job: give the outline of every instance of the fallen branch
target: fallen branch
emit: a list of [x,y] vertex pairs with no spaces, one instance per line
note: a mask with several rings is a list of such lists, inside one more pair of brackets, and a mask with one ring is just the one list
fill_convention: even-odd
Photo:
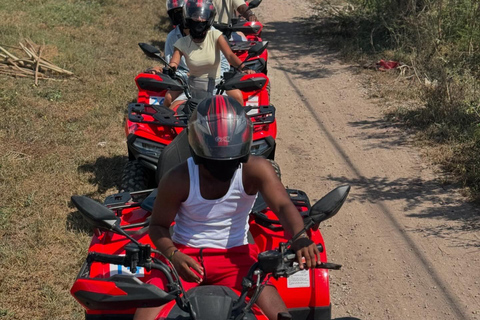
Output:
[[[56,74],[66,76],[72,76],[73,73],[57,66],[42,57],[45,45],[38,46],[29,39],[25,39],[24,41],[19,43],[20,47],[0,46],[0,74],[18,77],[33,77],[36,85],[38,85],[38,79],[51,79],[52,74]],[[8,51],[5,47],[12,48],[22,51],[29,57],[21,58],[17,57],[16,55]]]

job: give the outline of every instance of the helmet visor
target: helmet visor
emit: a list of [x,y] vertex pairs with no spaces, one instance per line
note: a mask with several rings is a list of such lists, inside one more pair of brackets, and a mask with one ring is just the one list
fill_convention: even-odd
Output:
[[213,5],[210,1],[205,1],[193,2],[189,1],[184,8],[185,12],[185,18],[194,20],[199,21],[209,21],[214,18],[215,13],[215,9]]

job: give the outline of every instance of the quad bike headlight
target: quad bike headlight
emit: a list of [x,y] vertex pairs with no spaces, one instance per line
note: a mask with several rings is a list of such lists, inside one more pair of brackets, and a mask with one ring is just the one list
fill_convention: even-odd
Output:
[[150,141],[146,139],[138,138],[133,142],[133,146],[142,154],[153,157],[158,158],[165,147],[165,145],[151,141]]
[[252,142],[251,150],[251,154],[258,156],[262,156],[267,149],[269,148],[269,144],[267,143],[265,139],[261,139]]

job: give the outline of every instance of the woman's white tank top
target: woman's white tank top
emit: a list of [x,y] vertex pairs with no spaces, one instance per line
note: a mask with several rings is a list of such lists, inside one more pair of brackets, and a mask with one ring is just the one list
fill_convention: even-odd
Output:
[[190,184],[189,194],[187,200],[181,204],[180,208],[176,216],[172,240],[177,243],[197,248],[216,248],[223,249],[235,247],[248,244],[247,236],[248,230],[248,217],[256,199],[257,195],[248,195],[244,190],[242,179],[242,175],[243,163],[236,171],[231,181],[230,187],[224,196],[218,199],[210,200],[202,198],[200,191],[199,169],[191,157],[187,161],[189,170]]

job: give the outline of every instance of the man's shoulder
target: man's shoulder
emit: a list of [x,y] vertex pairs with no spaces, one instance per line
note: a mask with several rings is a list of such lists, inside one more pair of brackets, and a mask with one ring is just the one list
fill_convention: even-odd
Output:
[[178,29],[179,28],[176,28],[174,29],[167,34],[167,39],[179,38],[178,37],[179,35],[183,35],[182,34]]
[[265,158],[257,156],[251,155],[250,155],[248,160],[246,163],[245,162],[243,167],[247,174],[255,174],[259,172],[262,172],[265,165],[269,165],[269,163]]
[[189,172],[188,165],[187,161],[183,161],[171,169],[165,174],[164,178],[171,182],[180,181],[188,181],[189,177]]

